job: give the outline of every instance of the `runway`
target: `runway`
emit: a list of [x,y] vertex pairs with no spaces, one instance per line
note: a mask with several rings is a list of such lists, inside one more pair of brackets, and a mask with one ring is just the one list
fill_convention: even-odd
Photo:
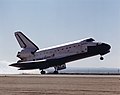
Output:
[[120,95],[120,76],[118,75],[0,75],[0,95]]

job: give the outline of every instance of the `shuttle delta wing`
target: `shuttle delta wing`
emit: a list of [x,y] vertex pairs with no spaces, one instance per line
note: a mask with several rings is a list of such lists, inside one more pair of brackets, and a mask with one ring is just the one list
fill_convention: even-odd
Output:
[[64,64],[66,64],[61,61],[62,60],[56,59],[51,59],[49,60],[42,60],[30,61],[20,62],[11,64],[11,65],[8,66],[12,66],[17,67],[20,69],[18,70],[23,70],[36,69],[41,69],[39,70],[45,69],[50,67],[59,66]]

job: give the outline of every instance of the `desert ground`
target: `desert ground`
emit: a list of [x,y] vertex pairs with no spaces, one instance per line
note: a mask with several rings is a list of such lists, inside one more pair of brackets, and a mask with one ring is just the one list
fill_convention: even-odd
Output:
[[120,95],[120,76],[102,75],[104,76],[96,75],[0,75],[0,95]]

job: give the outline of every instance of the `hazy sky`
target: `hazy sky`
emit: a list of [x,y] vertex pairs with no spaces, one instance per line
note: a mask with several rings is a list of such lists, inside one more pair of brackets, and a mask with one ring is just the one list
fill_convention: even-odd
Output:
[[88,37],[93,37],[97,41],[109,43],[112,47],[111,51],[109,54],[105,55],[105,60],[100,62],[99,57],[101,56],[97,56],[81,60],[76,61],[69,64],[66,66],[81,67],[115,67],[120,68],[120,14],[120,0],[0,0],[0,46],[1,44],[0,53],[0,73],[3,72],[7,72],[16,71],[16,69],[9,67],[8,68],[8,64],[12,64],[10,63],[15,62],[19,59],[16,56],[17,52],[21,50],[21,49],[16,40],[14,36],[14,32],[19,30],[23,32],[25,34],[34,42],[41,48],[62,44],[68,42],[82,39]]

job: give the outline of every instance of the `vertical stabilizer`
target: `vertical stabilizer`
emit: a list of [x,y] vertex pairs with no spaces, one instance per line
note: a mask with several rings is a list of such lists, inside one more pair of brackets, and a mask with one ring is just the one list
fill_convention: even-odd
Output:
[[35,52],[40,49],[29,39],[21,32],[15,32],[15,36],[21,48],[26,49],[32,50],[31,51],[31,52]]

